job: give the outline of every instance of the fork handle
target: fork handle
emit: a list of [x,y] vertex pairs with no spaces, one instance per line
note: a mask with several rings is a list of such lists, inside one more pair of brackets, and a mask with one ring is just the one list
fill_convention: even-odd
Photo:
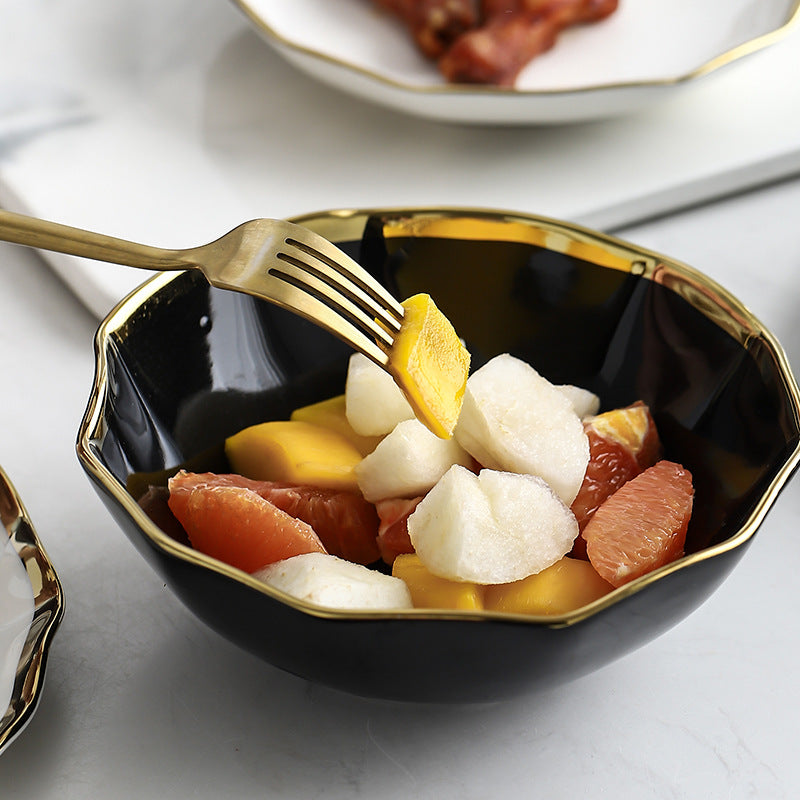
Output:
[[184,269],[193,265],[183,251],[157,248],[8,211],[0,210],[0,240],[31,247],[128,266],[154,270],[171,270]]

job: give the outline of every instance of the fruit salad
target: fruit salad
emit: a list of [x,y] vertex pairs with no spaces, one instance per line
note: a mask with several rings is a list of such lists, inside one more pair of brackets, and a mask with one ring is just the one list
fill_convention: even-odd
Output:
[[[413,405],[391,375],[360,354],[350,356],[344,394],[294,411],[289,420],[271,421],[247,428],[225,441],[231,474],[178,472],[169,482],[169,506],[193,547],[305,602],[336,609],[385,610],[427,608],[548,615],[568,613],[682,555],[693,499],[692,475],[682,466],[662,459],[661,442],[649,408],[643,403],[599,413],[599,398],[583,388],[552,384],[527,363],[507,353],[495,357],[468,376],[461,398],[450,389],[438,403],[448,420],[441,424],[421,423],[419,398]],[[426,345],[415,356],[431,387],[440,368],[425,358]],[[458,384],[458,370],[451,370],[449,380]]]
[[[335,425],[305,421],[316,413],[312,407],[297,410],[298,436],[286,443],[285,427],[267,423],[241,432],[227,441],[230,463],[240,474],[215,475],[180,472],[170,480],[170,507],[196,548],[307,601],[336,608],[426,608],[483,609],[535,614],[564,613],[592,601],[614,588],[681,555],[692,502],[691,476],[678,465],[657,459],[656,434],[648,409],[640,404],[588,418],[582,424],[589,450],[582,482],[570,506],[544,478],[530,473],[485,467],[454,439],[442,441],[414,419],[401,420],[366,456],[349,458],[360,434],[352,432],[352,443],[342,431],[346,396],[317,406],[324,418],[333,406],[342,409]],[[335,430],[338,447],[307,448],[317,427],[324,443]],[[643,435],[633,442],[624,435],[639,429]],[[277,446],[282,458],[272,458]]]

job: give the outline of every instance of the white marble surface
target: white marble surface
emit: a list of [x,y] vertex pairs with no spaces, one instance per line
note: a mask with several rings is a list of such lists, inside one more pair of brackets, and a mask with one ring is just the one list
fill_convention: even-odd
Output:
[[[64,584],[67,611],[52,648],[42,700],[32,722],[0,759],[0,796],[66,800],[90,797],[139,798],[401,798],[479,800],[486,798],[715,798],[792,800],[800,795],[800,762],[797,758],[800,688],[794,672],[800,656],[797,519],[800,512],[800,484],[794,479],[781,496],[740,565],[707,603],[656,642],[565,688],[507,704],[444,707],[390,704],[352,698],[287,676],[232,646],[194,619],[140,558],[107,514],[77,462],[73,445],[93,374],[92,338],[97,320],[36,253],[0,244],[0,383],[0,461],[19,491]],[[797,324],[800,180],[789,181],[624,231],[624,236],[697,266],[741,297],[780,338],[796,371],[800,371],[800,328]],[[129,41],[160,39],[162,47],[142,55],[134,81],[125,58],[108,40],[87,44],[85,58],[95,77],[93,103],[112,103],[116,81],[135,83],[151,107],[167,88],[157,79],[167,62],[180,65],[186,53],[169,47],[178,17],[159,25],[160,14],[181,4],[141,2],[141,17],[124,21]],[[0,50],[4,80],[56,87],[58,57],[70,44],[50,33],[35,50]],[[77,37],[86,21],[64,13],[65,4],[0,0],[0,11],[24,24],[47,6],[55,25]],[[344,190],[341,205],[389,199],[399,162],[376,192]],[[316,209],[315,176],[303,176],[304,191],[291,191],[292,213]],[[240,21],[197,1],[217,26],[211,33],[196,16],[198,40],[213,39],[226,19],[235,33]],[[239,118],[215,129],[234,148],[249,120]],[[478,156],[478,135],[453,128],[447,136]],[[33,105],[15,152],[21,154],[42,109]],[[399,135],[439,130],[393,117]],[[92,24],[122,25],[110,3]],[[119,161],[111,161],[117,195],[126,193]],[[254,108],[266,147],[276,133]],[[501,191],[489,185],[468,199],[492,201]],[[76,207],[89,207],[81,185],[70,184]],[[353,156],[333,134],[336,163]],[[366,107],[358,107],[366,125],[384,129]],[[531,212],[542,211],[510,198],[505,205]],[[7,139],[0,155],[7,165],[13,154]],[[47,70],[24,69],[41,57]],[[245,52],[255,43],[240,31]],[[425,200],[425,184],[413,199]],[[288,74],[262,56],[285,79]],[[434,200],[445,199],[433,185]]]
[[[583,125],[534,128],[462,127],[424,121],[363,102],[317,83],[289,66],[250,29],[242,13],[227,0],[58,0],[0,0],[0,203],[50,219],[164,247],[193,246],[217,237],[248,217],[283,217],[327,208],[441,204],[507,208],[580,221],[595,227],[616,226],[800,171],[800,82],[786,78],[800,72],[800,26],[781,43],[681,89],[647,112]],[[52,263],[98,316],[142,279],[136,271],[77,259],[51,258]]]

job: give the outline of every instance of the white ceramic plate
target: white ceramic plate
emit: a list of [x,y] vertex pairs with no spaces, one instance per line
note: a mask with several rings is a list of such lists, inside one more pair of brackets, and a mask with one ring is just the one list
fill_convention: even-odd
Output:
[[58,577],[37,537],[19,497],[5,473],[0,468],[0,522],[6,535],[0,534],[0,754],[18,736],[31,719],[40,699],[49,645],[63,615],[63,593]]
[[617,11],[605,20],[565,31],[553,49],[533,60],[520,75],[514,89],[447,85],[434,66],[418,53],[404,27],[397,20],[376,10],[369,0],[235,0],[270,45],[301,70],[330,85],[364,99],[419,116],[462,123],[491,124],[536,124],[568,122],[613,116],[643,107],[781,38],[800,19],[800,0],[621,0]]

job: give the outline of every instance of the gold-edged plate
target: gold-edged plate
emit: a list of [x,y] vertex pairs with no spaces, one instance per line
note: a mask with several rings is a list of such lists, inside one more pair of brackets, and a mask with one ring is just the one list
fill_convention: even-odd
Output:
[[3,711],[0,721],[0,754],[4,751],[29,723],[40,700],[49,648],[64,613],[63,589],[56,573],[40,541],[18,494],[5,472],[0,467],[0,517],[6,536],[0,540],[0,707]]
[[513,89],[447,84],[433,65],[416,50],[409,35],[400,23],[365,0],[234,0],[257,30],[276,51],[302,71],[335,88],[392,109],[432,119],[469,124],[550,124],[603,118],[631,112],[657,102],[685,86],[782,39],[800,20],[800,0],[621,0],[619,9],[605,21],[564,31],[553,49],[533,60],[520,75]]

